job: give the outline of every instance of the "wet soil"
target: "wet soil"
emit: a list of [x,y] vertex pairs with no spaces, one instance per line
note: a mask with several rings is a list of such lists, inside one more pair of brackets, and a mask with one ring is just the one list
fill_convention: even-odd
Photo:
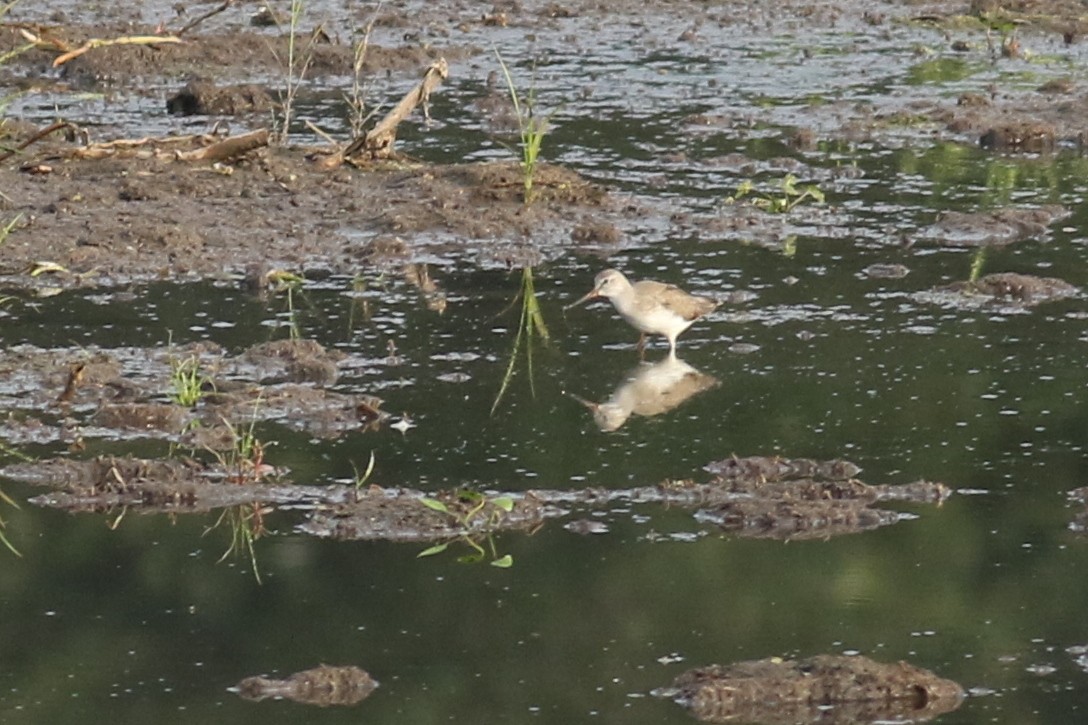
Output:
[[904,662],[885,664],[863,657],[823,655],[794,661],[775,658],[693,669],[678,676],[671,687],[655,691],[657,695],[674,699],[689,708],[695,717],[703,722],[800,723],[844,723],[891,721],[925,722],[959,707],[964,697],[964,690],[956,683]]
[[[368,238],[388,232],[403,235],[410,256],[458,253],[471,246],[478,261],[515,263],[495,240],[529,240],[535,254],[554,255],[585,245],[609,247],[619,242],[632,210],[566,168],[542,167],[534,204],[522,204],[520,174],[514,163],[435,165],[408,162],[324,171],[310,163],[318,148],[267,147],[226,163],[184,162],[135,154],[80,160],[71,153],[88,140],[88,132],[70,131],[69,141],[51,136],[0,162],[5,218],[22,215],[0,252],[0,270],[7,285],[36,286],[26,272],[43,259],[69,270],[48,281],[55,285],[120,284],[136,279],[214,278],[241,273],[255,260],[293,270],[353,273],[368,260],[359,255]],[[0,53],[25,43],[24,32],[39,36],[41,46],[10,60],[1,70],[7,81],[23,87],[62,93],[121,91],[151,96],[168,87],[174,112],[207,112],[252,130],[266,124],[268,109],[280,96],[288,39],[283,27],[254,27],[250,10],[237,7],[187,31],[181,43],[97,47],[51,70],[60,53],[93,39],[177,32],[197,13],[149,18],[137,10],[36,16],[0,29]],[[908,122],[942,123],[950,137],[1001,149],[1035,151],[1085,137],[1088,97],[1073,82],[1045,84],[1033,93],[998,88],[989,96],[932,101],[896,111],[893,105],[844,111],[853,117],[787,132],[809,146],[820,140],[871,137]],[[875,10],[862,3],[839,7],[786,2],[769,14],[753,8],[703,8],[677,42],[699,44],[701,26],[845,27],[876,34],[904,25],[974,38],[957,47],[968,59],[989,62],[1016,54],[1013,48],[994,49],[982,42],[995,18],[1014,21],[1025,46],[1058,38],[1077,43],[1084,29],[1080,11],[1067,2],[1031,3],[1031,7],[977,3],[949,8],[939,5]],[[508,28],[547,29],[574,18],[588,34],[615,14],[666,11],[641,4],[626,11],[589,2],[508,4],[485,14],[470,4],[440,10],[386,8],[377,23],[381,29],[404,29],[401,44],[369,44],[362,75],[416,77],[440,56],[453,64],[485,53],[487,34]],[[341,17],[311,28],[309,78],[347,88],[353,75],[353,33],[366,19]],[[771,246],[786,235],[781,222],[738,205],[732,212],[690,221],[696,233],[736,232]],[[747,128],[752,120],[727,114],[687,124],[694,137],[716,124]],[[0,129],[11,145],[27,139],[34,130],[14,118]],[[814,121],[829,107],[842,114],[841,104],[812,108]],[[1014,224],[1013,239],[1037,231]]]
[[250,506],[272,512],[278,505],[306,511],[306,520],[298,526],[298,531],[327,539],[420,542],[487,536],[506,531],[534,532],[548,520],[580,515],[605,516],[632,503],[693,509],[692,525],[710,524],[736,536],[787,540],[818,539],[864,531],[915,517],[874,505],[891,500],[940,503],[952,493],[944,484],[922,481],[904,485],[869,485],[851,476],[859,469],[849,461],[818,461],[760,457],[732,458],[709,467],[727,471],[699,484],[692,480],[668,480],[659,484],[626,489],[585,489],[477,492],[461,489],[428,494],[416,489],[342,485],[319,487],[292,483],[289,473],[264,464],[259,455],[202,457],[195,449],[190,455],[161,460],[109,457],[80,461],[62,458],[10,465],[1,471],[3,476],[52,489],[30,501],[35,504],[72,511],[104,512],[133,507],[145,512],[200,513],[229,507]]
[[274,679],[262,676],[247,677],[238,683],[232,690],[245,699],[256,701],[268,699],[287,699],[298,703],[323,707],[333,705],[346,706],[355,705],[370,695],[379,684],[366,671],[354,666],[335,666],[322,665],[315,668],[295,673],[284,679]]

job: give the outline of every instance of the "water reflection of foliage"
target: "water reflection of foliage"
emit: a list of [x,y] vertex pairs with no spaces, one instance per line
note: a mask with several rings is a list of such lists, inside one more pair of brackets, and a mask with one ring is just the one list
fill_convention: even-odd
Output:
[[525,337],[525,354],[531,394],[535,397],[535,387],[533,373],[533,337],[538,336],[545,345],[550,337],[535,292],[532,267],[527,266],[522,269],[521,290],[511,303],[511,307],[520,298],[522,303],[520,317],[509,362],[498,392],[492,406],[490,413],[494,415],[514,375],[523,339]]

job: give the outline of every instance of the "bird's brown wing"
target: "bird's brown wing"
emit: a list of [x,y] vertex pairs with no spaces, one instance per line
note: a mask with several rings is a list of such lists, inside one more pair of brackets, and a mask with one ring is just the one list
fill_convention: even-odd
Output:
[[655,302],[674,312],[687,320],[694,320],[712,311],[719,305],[718,301],[705,297],[690,294],[673,285],[651,281],[642,281],[635,284],[641,288],[638,292],[650,294]]

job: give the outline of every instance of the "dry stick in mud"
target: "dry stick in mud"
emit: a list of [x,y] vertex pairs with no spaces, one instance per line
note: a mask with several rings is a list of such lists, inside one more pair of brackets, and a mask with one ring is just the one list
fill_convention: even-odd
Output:
[[221,5],[208,11],[200,16],[194,19],[181,28],[175,35],[179,37],[191,30],[208,19],[230,8],[235,2],[235,0],[225,0]]
[[88,40],[80,47],[73,49],[64,41],[52,38],[46,38],[25,28],[20,28],[20,34],[40,49],[61,51],[61,55],[54,59],[52,64],[54,68],[59,67],[71,60],[78,57],[95,48],[119,45],[145,45],[152,46],[169,43],[182,43],[181,39],[175,36],[126,36],[110,39],[103,39],[93,38]]
[[259,130],[238,136],[230,137],[224,140],[206,147],[190,151],[176,151],[176,159],[183,161],[207,160],[222,161],[243,155],[257,148],[268,146],[270,135],[268,129],[259,129]]
[[417,106],[426,104],[430,95],[448,76],[448,63],[444,58],[440,58],[428,68],[420,82],[373,128],[362,136],[355,139],[344,149],[327,157],[321,161],[321,167],[328,169],[336,168],[349,158],[361,152],[366,152],[370,159],[383,159],[392,156],[397,127]]
[[29,138],[18,145],[0,154],[0,162],[23,150],[45,137],[59,130],[68,128],[77,129],[75,125],[65,121],[58,121],[39,131]]
[[153,154],[167,154],[159,147],[175,147],[196,142],[210,144],[204,147],[192,150],[174,150],[173,159],[184,161],[208,160],[221,161],[237,157],[257,148],[267,146],[269,142],[269,132],[266,128],[258,130],[212,143],[213,137],[208,135],[162,138],[121,139],[109,142],[90,144],[73,152],[73,157],[81,159],[99,159],[115,156],[125,152],[150,147]]

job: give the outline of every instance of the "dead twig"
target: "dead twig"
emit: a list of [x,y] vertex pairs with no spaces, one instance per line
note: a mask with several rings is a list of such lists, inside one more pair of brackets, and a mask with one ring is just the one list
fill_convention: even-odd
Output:
[[[202,160],[221,161],[242,155],[254,149],[268,145],[270,132],[266,129],[261,129],[252,132],[220,140],[212,135],[193,135],[181,137],[125,139],[93,144],[75,150],[72,155],[76,158],[87,160],[100,159],[118,155],[127,151],[136,151],[139,156],[141,149],[150,149],[142,152],[145,157],[157,157],[164,160],[195,161]],[[179,149],[178,146],[192,146],[203,145],[195,149]]]
[[113,39],[91,39],[87,41],[80,47],[58,56],[53,62],[53,67],[58,67],[80,56],[93,49],[118,45],[155,45],[167,43],[182,43],[181,39],[175,36],[127,36]]
[[175,157],[182,161],[208,160],[215,161],[222,161],[244,155],[250,151],[268,145],[270,135],[268,129],[260,129],[253,132],[232,137],[206,147],[190,151],[175,151]]
[[66,128],[77,128],[72,124],[65,121],[57,121],[36,133],[31,137],[20,144],[0,154],[0,162],[23,150],[34,143],[51,134],[59,130]]
[[194,19],[181,28],[176,34],[178,38],[208,19],[228,9],[234,4],[235,0],[225,0],[221,5],[213,9]]

